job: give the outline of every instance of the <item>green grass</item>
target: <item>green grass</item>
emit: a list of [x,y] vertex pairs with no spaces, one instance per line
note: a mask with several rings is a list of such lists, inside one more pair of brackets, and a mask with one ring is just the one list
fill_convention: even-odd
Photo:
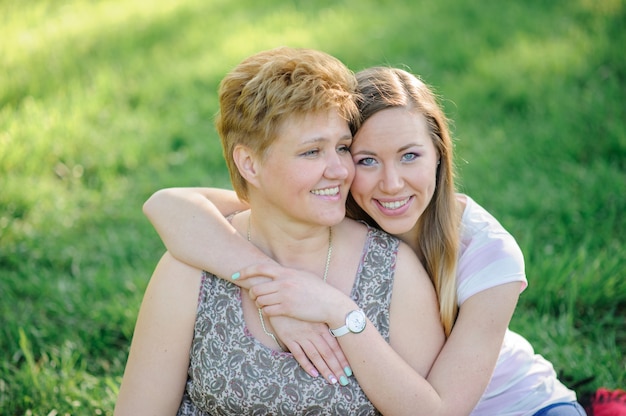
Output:
[[528,338],[570,384],[594,375],[595,379],[578,390],[584,396],[598,387],[626,388],[626,251],[624,245],[626,201],[626,66],[621,45],[626,44],[626,3],[622,0],[527,1],[523,2],[393,1],[343,1],[239,2],[192,0],[152,2],[146,0],[88,1],[1,0],[0,5],[0,314],[0,415],[111,414],[143,290],[164,247],[141,212],[141,204],[153,191],[166,186],[228,186],[228,179],[213,125],[217,83],[242,58],[262,49],[285,45],[319,48],[339,57],[354,70],[377,64],[401,65],[422,76],[441,96],[454,128],[462,189],[495,214],[517,238],[525,254],[530,287],[523,293],[511,327]]

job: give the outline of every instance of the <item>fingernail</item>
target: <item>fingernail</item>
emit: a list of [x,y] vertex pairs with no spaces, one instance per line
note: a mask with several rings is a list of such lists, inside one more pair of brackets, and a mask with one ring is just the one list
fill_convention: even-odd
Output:
[[349,384],[348,378],[345,376],[341,376],[339,381],[342,386],[347,386],[345,385]]
[[328,379],[331,384],[336,384],[338,381],[334,375],[330,375]]
[[347,365],[344,369],[344,373],[345,373],[347,377],[349,377],[353,375],[353,373],[350,367],[348,366]]
[[315,378],[319,376],[319,372],[316,369],[312,369],[310,373],[311,376]]
[[240,272],[234,272],[236,273],[232,274],[231,278],[232,280],[236,280],[241,276]]

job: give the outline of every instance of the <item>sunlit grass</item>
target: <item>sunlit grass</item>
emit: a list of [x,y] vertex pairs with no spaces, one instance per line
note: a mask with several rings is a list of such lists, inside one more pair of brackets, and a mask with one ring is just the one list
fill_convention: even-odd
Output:
[[143,290],[164,247],[141,213],[142,202],[156,189],[169,186],[229,185],[213,123],[219,79],[246,55],[280,45],[315,47],[337,56],[355,70],[385,63],[409,68],[435,87],[453,121],[462,189],[495,214],[518,240],[525,254],[530,285],[523,295],[511,327],[526,336],[569,382],[596,377],[579,391],[584,394],[600,386],[624,388],[626,383],[625,338],[626,286],[623,235],[626,230],[626,109],[624,105],[626,66],[620,46],[626,42],[623,24],[626,8],[622,0],[569,2],[461,3],[453,1],[411,2],[339,1],[306,2],[148,1],[0,1],[0,259],[0,351],[0,414],[111,414]]

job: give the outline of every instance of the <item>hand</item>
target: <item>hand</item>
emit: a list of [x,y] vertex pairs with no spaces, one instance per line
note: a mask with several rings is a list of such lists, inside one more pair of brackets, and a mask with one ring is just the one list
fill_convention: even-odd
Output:
[[287,316],[304,321],[331,324],[337,324],[343,321],[346,312],[355,309],[356,305],[348,296],[332,286],[326,283],[318,276],[312,273],[283,267],[275,264],[265,264],[252,265],[241,270],[239,279],[247,279],[252,277],[263,276],[273,280],[266,282],[257,283],[249,289],[249,296],[263,312],[267,316]]
[[[276,264],[258,264],[241,270],[239,279],[246,280],[259,276],[272,279],[271,283],[264,282],[256,284],[249,291],[251,298],[256,301],[258,307],[263,307],[263,312],[269,319],[279,340],[285,344],[294,357],[307,373],[314,377],[321,373],[332,383],[346,380],[352,374],[347,360],[337,341],[330,333],[324,321],[321,301],[316,300],[336,298],[353,305],[349,297],[322,281],[320,277],[307,272],[286,268]],[[331,307],[331,311],[337,312]]]
[[[313,377],[317,377],[321,373],[332,385],[339,380],[346,381],[352,374],[348,362],[336,339],[330,333],[326,324],[306,322],[288,317],[277,316],[269,319],[274,329],[275,334],[287,348],[305,371]],[[342,375],[346,378],[341,379]]]

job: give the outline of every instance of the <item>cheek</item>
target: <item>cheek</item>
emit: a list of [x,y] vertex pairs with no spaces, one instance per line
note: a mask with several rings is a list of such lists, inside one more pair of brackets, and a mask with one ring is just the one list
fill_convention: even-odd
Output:
[[354,164],[351,159],[348,159],[344,164],[345,167],[348,173],[348,182],[352,183],[355,177],[356,168]]
[[436,176],[437,175],[436,170],[428,169],[428,170],[420,173],[419,176],[415,176],[415,187],[424,190],[428,195],[432,196],[435,190],[437,181]]
[[276,163],[277,165],[272,173],[273,178],[283,178],[276,181],[277,187],[289,185],[295,187],[307,187],[311,181],[311,175],[307,175],[307,170],[302,168],[302,166]]
[[355,173],[353,181],[350,190],[353,197],[360,205],[363,200],[371,193],[372,189],[375,185],[375,179],[373,175],[358,170],[360,169],[355,169]]

